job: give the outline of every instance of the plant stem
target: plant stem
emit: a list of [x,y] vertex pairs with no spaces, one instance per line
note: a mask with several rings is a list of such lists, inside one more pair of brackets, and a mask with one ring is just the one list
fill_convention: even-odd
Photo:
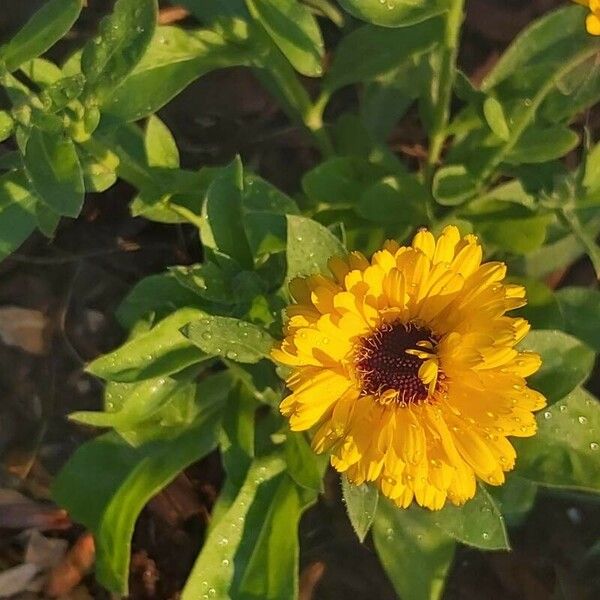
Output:
[[446,131],[449,118],[453,84],[455,77],[456,61],[458,52],[460,32],[464,14],[464,0],[453,0],[446,16],[444,40],[441,50],[441,62],[439,72],[439,81],[431,129],[427,172],[430,180],[434,166],[439,160],[446,137]]

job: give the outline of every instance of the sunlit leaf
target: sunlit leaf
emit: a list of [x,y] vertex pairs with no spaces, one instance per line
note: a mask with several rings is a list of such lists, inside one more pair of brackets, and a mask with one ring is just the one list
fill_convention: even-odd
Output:
[[341,476],[342,485],[343,499],[346,506],[347,513],[353,528],[360,542],[363,542],[371,527],[375,518],[379,497],[379,491],[375,486],[366,484],[359,485],[355,485],[349,482],[345,476]]

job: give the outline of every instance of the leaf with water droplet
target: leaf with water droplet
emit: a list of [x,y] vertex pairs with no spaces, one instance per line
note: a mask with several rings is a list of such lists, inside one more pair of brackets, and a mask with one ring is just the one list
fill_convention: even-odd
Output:
[[346,476],[342,474],[342,487],[343,497],[349,518],[355,532],[360,542],[362,543],[370,529],[375,517],[379,496],[379,491],[375,486],[366,484],[358,485],[353,484],[348,481]]
[[273,338],[263,329],[256,325],[233,318],[209,315],[202,319],[191,322],[181,331],[192,342],[208,354],[222,356],[234,361],[244,363],[255,363],[264,358],[268,358],[274,343]]
[[538,414],[537,418],[538,430],[535,437],[515,440],[518,458],[515,472],[520,476],[543,485],[600,493],[600,469],[598,469],[598,444],[600,440],[600,402],[585,390],[577,388],[561,401],[560,405],[554,405],[547,410],[554,415],[549,420]]

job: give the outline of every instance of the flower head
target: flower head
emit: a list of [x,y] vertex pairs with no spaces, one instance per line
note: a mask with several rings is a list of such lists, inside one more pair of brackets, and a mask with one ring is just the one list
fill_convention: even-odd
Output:
[[589,8],[591,12],[586,19],[586,27],[589,34],[596,35],[600,35],[600,0],[573,0],[576,2]]
[[408,248],[390,241],[369,260],[354,251],[345,260],[335,256],[328,262],[333,278],[317,275],[291,281],[290,290],[297,303],[288,306],[285,338],[272,355],[278,361],[293,368],[287,383],[291,393],[279,407],[294,431],[313,429],[312,445],[316,452],[331,452],[331,464],[353,483],[374,482],[386,496],[405,508],[414,501],[433,510],[441,508],[447,500],[460,505],[475,495],[477,477],[495,486],[504,482],[504,472],[514,468],[515,451],[506,436],[528,437],[537,431],[533,412],[545,406],[544,396],[526,386],[525,378],[540,367],[540,356],[513,348],[528,333],[529,325],[524,319],[505,316],[506,311],[525,305],[523,286],[502,283],[507,269],[502,262],[482,263],[482,250],[475,236],[461,237],[456,227],[450,226],[437,239],[427,230],[419,231]]

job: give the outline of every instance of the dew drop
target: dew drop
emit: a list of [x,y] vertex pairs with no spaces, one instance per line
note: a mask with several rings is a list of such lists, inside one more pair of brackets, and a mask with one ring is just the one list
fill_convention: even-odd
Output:
[[560,413],[561,412],[566,412],[567,410],[567,406],[563,404],[559,406]]
[[230,563],[228,559],[223,559],[221,563],[223,567],[225,567],[229,566]]
[[600,445],[596,442],[591,442],[590,445],[590,449],[594,451],[598,450],[600,447]]
[[485,532],[482,533],[482,537],[484,540],[488,540],[489,538],[489,533]]
[[552,414],[550,411],[546,411],[544,414],[544,418],[547,420],[552,418],[553,415]]
[[579,416],[578,418],[578,422],[581,424],[585,424],[589,421],[588,420],[585,416]]
[[216,597],[216,590],[214,588],[210,588],[208,591],[208,594],[209,598],[213,598]]

